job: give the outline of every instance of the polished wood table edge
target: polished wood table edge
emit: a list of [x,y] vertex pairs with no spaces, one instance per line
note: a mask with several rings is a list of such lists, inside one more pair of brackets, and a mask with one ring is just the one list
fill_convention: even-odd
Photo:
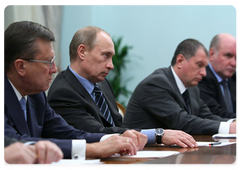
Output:
[[[236,143],[230,145],[218,147],[212,147],[200,146],[197,148],[184,148],[177,146],[167,146],[155,144],[149,144],[145,146],[143,150],[150,151],[176,151],[180,152],[179,154],[166,157],[162,158],[123,158],[119,157],[115,158],[109,158],[101,159],[101,163],[108,164],[235,164],[236,158]],[[199,142],[204,141],[209,142],[218,141],[218,139],[213,139],[212,136],[198,135],[193,135],[194,139]]]

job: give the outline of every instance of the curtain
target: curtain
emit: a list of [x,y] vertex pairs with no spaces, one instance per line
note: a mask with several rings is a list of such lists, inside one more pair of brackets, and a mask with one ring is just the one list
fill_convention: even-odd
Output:
[[[61,70],[61,57],[60,48],[61,34],[62,14],[62,6],[52,5],[53,6],[33,5],[11,5],[13,6],[8,6],[5,8],[4,15],[4,25],[5,29],[12,23],[14,22],[26,20],[36,22],[48,28],[54,33],[56,40],[57,41],[53,43],[53,46],[55,54],[55,62],[59,73]],[[53,79],[56,77],[57,73],[53,75]]]
[[42,6],[42,11],[44,15],[45,25],[47,27],[54,33],[56,39],[56,43],[53,43],[54,53],[55,51],[55,58],[56,56],[55,62],[58,68],[58,71],[61,71],[61,60],[60,43],[61,33],[62,15],[62,6]]
[[62,13],[62,6],[53,5],[53,6],[32,5],[15,5],[11,6],[7,6],[5,9],[4,21],[5,25],[5,29],[12,23],[14,22],[26,20],[36,22],[42,25],[47,27],[54,33],[56,40],[56,42],[52,44],[54,49],[55,55],[55,62],[58,68],[58,71],[61,71],[61,61],[60,44],[61,38],[60,40],[61,34]]

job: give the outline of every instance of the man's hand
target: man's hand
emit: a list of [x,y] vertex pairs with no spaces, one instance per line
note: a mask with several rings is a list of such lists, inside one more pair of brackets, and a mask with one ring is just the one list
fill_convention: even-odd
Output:
[[162,143],[166,145],[172,145],[176,144],[177,145],[185,148],[186,147],[198,147],[197,143],[196,142],[192,136],[182,131],[178,130],[165,130],[165,133],[162,138]]
[[34,144],[37,155],[37,162],[41,164],[49,164],[53,162],[56,162],[63,158],[63,154],[61,150],[56,144],[49,141],[38,141],[35,145]]
[[124,154],[136,155],[136,153],[138,149],[132,139],[130,138],[117,135],[111,135],[113,136],[109,137],[103,141],[95,143],[90,144],[86,144],[86,158],[106,158],[111,156],[115,154],[115,153]]
[[35,162],[36,160],[36,155],[35,150],[33,145],[26,145],[22,144],[24,143],[16,142],[4,148],[4,158],[7,163],[12,164],[31,164]]
[[129,130],[125,131],[122,135],[122,136],[131,138],[135,144],[137,146],[138,150],[142,150],[146,144],[148,140],[148,137],[145,135],[135,130]]
[[230,128],[229,133],[232,134],[236,134],[236,121],[234,121],[230,124]]
[[39,141],[33,145],[24,145],[23,143],[17,142],[10,145],[5,148],[4,149],[4,157],[6,162],[12,164],[30,164],[37,163],[48,164],[54,162],[56,162],[63,158],[63,154],[60,148],[55,144],[49,141]]

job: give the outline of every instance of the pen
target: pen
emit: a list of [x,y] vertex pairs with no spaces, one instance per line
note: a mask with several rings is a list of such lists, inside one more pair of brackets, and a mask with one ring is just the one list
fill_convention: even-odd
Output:
[[214,142],[216,143],[211,143],[209,144],[210,146],[217,145],[221,144],[221,142]]

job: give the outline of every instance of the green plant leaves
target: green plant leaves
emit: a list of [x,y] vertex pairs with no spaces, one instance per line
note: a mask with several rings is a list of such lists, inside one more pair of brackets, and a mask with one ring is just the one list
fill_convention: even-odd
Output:
[[117,38],[119,39],[113,40],[115,51],[115,55],[114,55],[112,60],[113,60],[114,69],[110,71],[111,76],[108,77],[108,81],[109,81],[113,89],[116,100],[116,101],[120,102],[125,108],[125,102],[121,102],[119,98],[121,95],[127,97],[129,94],[133,93],[127,89],[126,85],[128,81],[132,79],[130,78],[126,79],[128,80],[123,81],[123,79],[122,70],[126,68],[126,63],[130,62],[129,61],[128,58],[128,54],[129,50],[133,48],[132,46],[125,45],[121,47],[122,41],[122,37]]

